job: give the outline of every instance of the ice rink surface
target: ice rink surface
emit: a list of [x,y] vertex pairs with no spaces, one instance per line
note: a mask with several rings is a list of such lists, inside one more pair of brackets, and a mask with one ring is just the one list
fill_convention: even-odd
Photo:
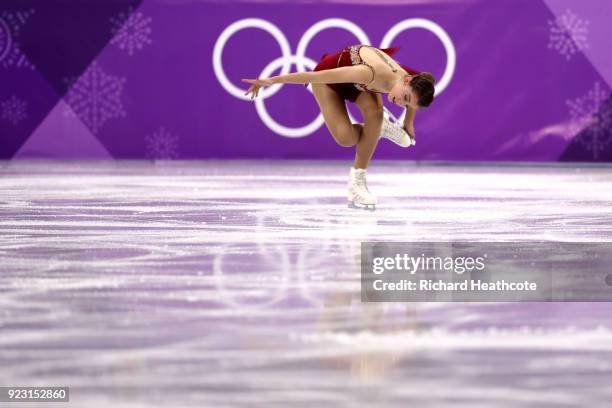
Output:
[[[369,240],[392,241],[612,241],[612,167],[454,165],[375,161],[368,172],[368,187],[380,199],[376,213],[346,208],[346,185],[350,163],[290,161],[286,162],[57,162],[0,162],[0,386],[71,386],[71,403],[37,404],[46,407],[377,407],[415,406],[420,407],[608,407],[612,394],[612,303],[361,303],[359,292],[360,242]],[[1,406],[38,406],[30,403]]]

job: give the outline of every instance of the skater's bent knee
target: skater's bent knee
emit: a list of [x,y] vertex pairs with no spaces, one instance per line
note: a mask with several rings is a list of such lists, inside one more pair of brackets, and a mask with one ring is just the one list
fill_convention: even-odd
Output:
[[355,145],[357,141],[354,132],[355,132],[352,125],[347,126],[336,126],[333,130],[332,135],[337,144],[344,147],[350,147]]
[[341,139],[335,138],[337,144],[343,147],[351,147],[355,145],[356,144],[354,140],[350,139]]
[[348,133],[343,133],[334,135],[334,139],[338,145],[342,146],[343,147],[350,147],[355,145],[356,144],[356,140],[354,139],[353,135],[347,132]]

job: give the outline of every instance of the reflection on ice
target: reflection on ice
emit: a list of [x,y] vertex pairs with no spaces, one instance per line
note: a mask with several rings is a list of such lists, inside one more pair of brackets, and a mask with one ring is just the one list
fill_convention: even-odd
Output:
[[370,170],[369,183],[381,200],[375,213],[345,208],[346,165],[332,162],[251,163],[247,162],[99,163],[6,162],[0,172],[0,385],[33,385],[60,384],[72,387],[71,403],[82,408],[112,404],[117,407],[162,406],[396,406],[408,397],[417,406],[449,406],[451,401],[471,407],[552,406],[600,406],[612,396],[608,384],[612,368],[611,305],[604,303],[361,303],[359,289],[360,242],[366,240],[396,241],[507,240],[610,241],[612,237],[612,181],[610,168],[416,166],[403,163],[377,163]]

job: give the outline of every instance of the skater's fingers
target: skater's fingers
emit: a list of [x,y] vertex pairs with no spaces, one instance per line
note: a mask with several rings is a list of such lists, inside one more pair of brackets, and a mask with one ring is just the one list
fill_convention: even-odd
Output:
[[251,95],[251,99],[255,98],[257,95],[259,87],[256,85],[252,85],[250,89],[249,87],[249,92]]
[[406,128],[405,127],[403,128],[406,133],[413,142],[415,140],[415,136],[414,129]]

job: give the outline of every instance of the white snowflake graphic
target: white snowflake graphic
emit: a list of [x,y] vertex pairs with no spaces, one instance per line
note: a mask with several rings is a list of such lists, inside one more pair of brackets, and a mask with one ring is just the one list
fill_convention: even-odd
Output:
[[113,37],[110,43],[118,46],[119,49],[124,50],[131,56],[135,54],[135,50],[142,50],[144,46],[152,44],[151,34],[152,30],[151,26],[152,18],[146,17],[141,11],[133,13],[133,7],[127,11],[121,13],[115,17],[111,18],[111,31]]
[[170,133],[164,127],[160,127],[157,131],[150,135],[145,136],[146,147],[147,151],[147,157],[157,160],[162,159],[173,159],[178,157],[178,136]]
[[567,100],[566,103],[569,109],[573,131],[575,133],[579,133],[576,140],[583,145],[593,154],[593,158],[597,159],[599,155],[612,140],[612,102],[610,99],[612,95],[609,90],[602,87],[599,82],[595,82],[593,88],[585,95],[572,100]]
[[580,18],[570,10],[568,9],[554,20],[548,20],[549,28],[549,41],[548,48],[554,49],[562,55],[569,61],[574,54],[585,49],[589,48],[588,39],[588,27],[590,22]]
[[1,103],[1,118],[10,122],[15,125],[23,120],[27,119],[27,103],[13,95],[11,98]]
[[73,111],[90,129],[95,135],[99,130],[109,119],[120,117],[125,117],[126,113],[122,104],[121,98],[126,80],[125,78],[113,76],[104,72],[95,60],[77,81],[75,78],[68,78],[64,80],[70,88],[65,98],[72,111],[68,110],[63,113],[69,115]]
[[22,27],[26,24],[28,19],[35,12],[34,8],[26,11],[12,12],[5,10],[0,11],[0,65],[6,68],[15,66],[16,67],[34,69],[34,67],[22,52],[19,45],[19,40]]

